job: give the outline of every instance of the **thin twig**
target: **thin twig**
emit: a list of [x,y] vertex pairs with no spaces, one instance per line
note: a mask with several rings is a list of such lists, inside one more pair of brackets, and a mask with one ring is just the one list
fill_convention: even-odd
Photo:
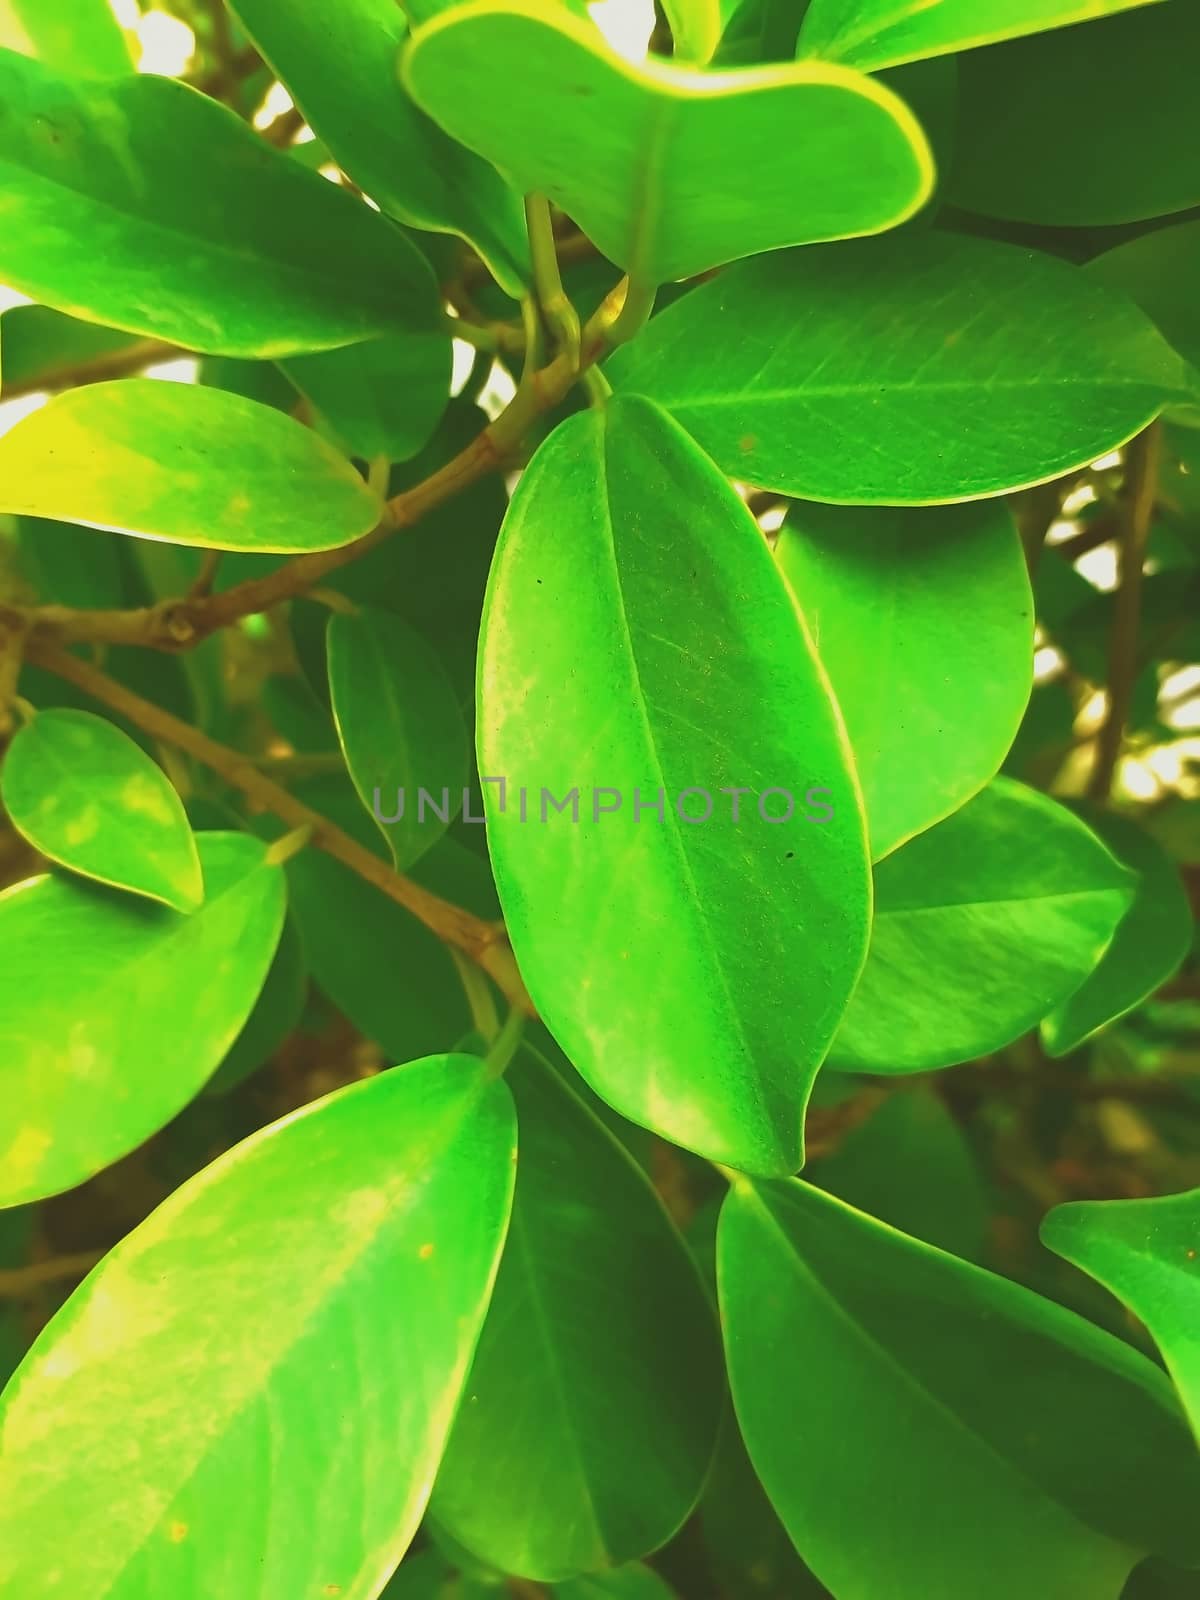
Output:
[[0,1300],[25,1300],[45,1286],[72,1279],[82,1279],[103,1257],[106,1252],[91,1251],[67,1255],[17,1268],[0,1269]]
[[488,922],[436,895],[390,868],[375,854],[268,778],[248,757],[213,740],[209,736],[135,693],[91,664],[48,644],[32,642],[27,657],[122,715],[153,736],[174,745],[214,771],[264,811],[274,814],[294,829],[311,827],[311,843],[342,863],[417,918],[442,941],[460,951],[491,976],[513,1007],[532,1015],[533,1009],[502,924]]
[[24,380],[4,384],[2,394],[4,401],[42,392],[52,392],[130,375],[149,365],[179,356],[191,356],[195,353],[167,341],[130,335],[130,344],[80,361],[44,369]]
[[1108,799],[1122,748],[1138,665],[1138,639],[1144,554],[1155,504],[1161,446],[1161,426],[1155,421],[1127,446],[1125,458],[1126,484],[1122,502],[1118,549],[1118,577],[1109,650],[1107,711],[1097,737],[1095,761],[1088,786],[1089,797],[1101,800]]

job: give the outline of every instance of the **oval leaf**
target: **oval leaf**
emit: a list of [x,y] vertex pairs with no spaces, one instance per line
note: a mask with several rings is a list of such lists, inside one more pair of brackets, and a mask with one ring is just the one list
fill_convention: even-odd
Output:
[[697,1503],[713,1455],[724,1385],[716,1323],[693,1263],[644,1173],[552,1067],[525,1046],[506,1075],[517,1104],[521,1144],[512,1220],[491,1308],[431,1501],[437,1522],[475,1555],[507,1572],[548,1581],[631,1560],[667,1542]]
[[392,612],[363,609],[352,615],[333,615],[326,632],[329,687],[338,735],[357,794],[380,826],[398,868],[404,870],[435,845],[462,804],[469,773],[469,740],[457,697],[431,644]]
[[540,448],[517,487],[502,531],[485,604],[479,679],[480,771],[507,783],[484,782],[490,851],[510,935],[539,1012],[585,1080],[622,1114],[716,1160],[767,1173],[791,1172],[801,1163],[803,1104],[861,966],[870,909],[862,813],[837,713],[801,621],[757,527],[727,483],[678,427],[645,400],[616,398],[606,409],[570,417]]
[[[1117,224],[1178,212],[1200,204],[1200,151],[1192,109],[1198,40],[1196,8],[1186,0],[1140,8],[1088,26],[1052,32],[970,55],[960,62],[960,103],[955,162],[947,181],[946,198],[956,206],[1013,221],[1073,226]],[[1074,96],[1061,92],[1065,76],[1085,87],[1089,104],[1106,107],[1104,117],[1080,117]]]
[[66,391],[23,419],[0,439],[0,510],[59,519],[175,543],[216,549],[282,553],[324,549],[348,543],[369,531],[382,516],[382,502],[335,449],[276,409],[215,388],[150,380],[122,380]]
[[1196,1340],[1200,1322],[1200,1190],[1148,1199],[1074,1203],[1058,1206],[1043,1219],[1041,1239],[1052,1250],[1092,1276],[1119,1298],[1146,1326],[1156,1342],[1197,1435],[1200,1439],[1200,1345]]
[[1103,1026],[1121,1016],[1150,996],[1176,972],[1193,944],[1194,924],[1190,902],[1178,871],[1157,841],[1136,823],[1124,817],[1089,809],[1085,814],[1088,823],[1116,858],[1134,874],[1134,896],[1104,956],[1079,988],[1042,1021],[1041,1030],[1047,1052],[1054,1057],[1068,1053]]
[[695,70],[653,60],[634,66],[609,48],[597,28],[564,10],[529,1],[474,0],[418,28],[404,56],[404,78],[415,99],[459,141],[497,163],[523,190],[543,193],[571,215],[607,258],[655,283],[692,275],[732,259],[793,244],[873,233],[898,225],[920,208],[932,190],[933,162],[924,134],[904,103],[883,85],[844,69],[805,63],[697,75]]
[[417,454],[429,440],[448,404],[451,375],[451,341],[447,333],[439,331],[369,341],[313,355],[294,357],[280,363],[288,378],[315,408],[320,423],[346,452],[368,461],[383,455],[390,461],[405,460]]
[[894,507],[845,509],[808,502],[792,505],[775,549],[777,559],[806,621],[842,711],[863,790],[873,858],[877,859],[958,808],[997,773],[1016,735],[1032,688],[1033,604],[1025,559],[1010,512],[998,502],[915,509]]
[[1129,1346],[1031,1291],[910,1238],[799,1181],[754,1185],[741,1179],[724,1204],[718,1235],[718,1276],[733,1399],[752,1462],[803,1558],[838,1596],[919,1595],[928,1600],[1007,1600],[1034,1593],[1042,1600],[1116,1600],[1139,1551],[1155,1550],[1193,1563],[1200,1554],[1200,1531],[1186,1507],[1200,1489],[1200,1463],[1164,1375]]
[[258,840],[237,832],[198,835],[207,897],[201,907],[187,916],[77,879],[45,875],[17,885],[0,896],[0,1088],[6,1118],[0,1141],[0,1205],[16,1205],[75,1186],[138,1146],[193,1099],[235,1040],[256,1002],[279,938],[284,912],[283,876]]
[[1078,819],[1045,795],[999,778],[961,810],[878,865],[875,875],[875,915],[867,963],[831,1050],[830,1066],[884,1073],[933,1069],[986,1055],[1019,1037],[1080,986],[1102,956],[1132,898],[1133,878]]
[[[44,1587],[48,1542],[63,1593],[135,1600],[153,1594],[192,1600],[243,1590],[247,1572],[260,1595],[372,1600],[415,1532],[486,1308],[510,1204],[515,1133],[510,1097],[471,1058],[441,1055],[356,1083],[257,1133],[184,1185],[112,1251],[45,1329],[6,1391],[0,1421],[0,1586],[12,1594]],[[63,1500],[71,1505],[71,1538],[61,1538]]]
[[494,168],[449,138],[415,106],[398,79],[396,62],[407,32],[404,14],[396,0],[338,0],[337,6],[321,8],[275,0],[232,0],[232,6],[264,58],[288,87],[304,115],[344,171],[387,213],[421,229],[459,234],[473,245],[509,294],[520,296],[528,274],[528,251],[520,200]]
[[137,74],[102,84],[61,77],[20,55],[0,50],[0,174],[4,195],[0,238],[0,280],[41,302],[80,317],[218,354],[273,356],[332,347],[385,332],[433,326],[438,314],[434,279],[420,252],[380,216],[263,141],[231,111],[174,79]]
[[1200,365],[1200,303],[1194,291],[1200,273],[1200,221],[1192,221],[1142,234],[1092,259],[1087,266],[1088,272],[1132,298],[1155,323],[1172,346],[1191,363]]
[[1148,3],[1152,0],[812,0],[805,14],[797,54],[841,61],[868,71],[1094,19]]
[[905,505],[974,499],[1045,480],[1086,464],[1140,431],[1184,384],[1183,365],[1139,309],[1064,261],[996,241],[920,229],[875,241],[773,255],[738,265],[673,303],[605,367],[619,388],[646,394],[670,410],[728,474],[808,500]]
[[89,877],[160,900],[180,912],[192,911],[203,900],[204,886],[196,845],[180,798],[160,768],[140,747],[104,718],[79,710],[53,709],[39,713],[14,736],[0,773],[0,787],[10,822],[42,855]]

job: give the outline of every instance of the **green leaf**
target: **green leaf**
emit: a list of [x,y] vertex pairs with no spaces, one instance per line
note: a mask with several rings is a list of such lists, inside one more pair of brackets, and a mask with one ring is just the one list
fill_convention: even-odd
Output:
[[[415,1532],[486,1309],[510,1205],[515,1133],[510,1097],[500,1082],[485,1083],[478,1059],[441,1055],[356,1083],[258,1132],[185,1184],[113,1250],[41,1335],[5,1394],[0,1479],[0,1584],[7,1593],[44,1591],[48,1550],[63,1593],[135,1600],[154,1594],[196,1600],[254,1589],[263,1596],[336,1596],[361,1600],[377,1594]],[[64,1537],[62,1505],[71,1505],[69,1537]]]
[[[1180,0],[1136,9],[1081,28],[1062,30],[969,55],[960,62],[960,109],[955,163],[946,185],[946,198],[958,207],[1013,221],[1077,226],[1125,223],[1184,210],[1200,203],[1200,156],[1191,109],[1197,45],[1197,16],[1193,4]],[[1085,89],[1088,105],[1105,107],[1103,117],[1079,116],[1079,95],[1062,91],[1066,80]]]
[[103,362],[108,357],[121,357],[138,347],[139,341],[127,332],[84,322],[43,306],[23,305],[7,310],[0,319],[0,345],[4,362],[0,392],[18,388],[31,389],[56,387],[83,364]]
[[0,0],[0,46],[36,58],[54,69],[84,77],[108,77],[132,71],[129,43],[107,0]]
[[724,1202],[718,1237],[718,1275],[733,1398],[752,1462],[802,1556],[838,1597],[920,1595],[923,1600],[1013,1600],[1116,1600],[1139,1551],[1157,1550],[1193,1563],[1200,1555],[1200,1535],[1189,1507],[1200,1488],[1200,1466],[1169,1387],[1159,1370],[1130,1347],[1034,1292],[913,1240],[797,1180],[755,1185],[742,1178]]
[[966,49],[1102,17],[1148,3],[1152,0],[811,0],[800,32],[800,57],[817,56],[870,71],[912,60]]
[[425,447],[448,403],[451,374],[451,341],[447,332],[433,331],[366,342],[327,352],[290,358],[281,364],[287,376],[310,401],[328,432],[348,453],[369,460],[382,455],[391,461],[408,459]]
[[812,1183],[883,1222],[939,1248],[972,1261],[983,1257],[988,1225],[988,1195],[970,1145],[942,1098],[931,1088],[919,1082],[890,1094],[861,1126],[852,1128],[827,1156],[815,1159],[808,1170]]
[[489,1314],[431,1504],[439,1525],[480,1558],[508,1572],[548,1582],[629,1560],[665,1544],[695,1507],[713,1456],[724,1383],[716,1324],[695,1266],[644,1173],[551,1066],[526,1045],[506,1074],[519,1112],[520,1154],[511,1225]]
[[1102,1283],[1144,1323],[1157,1344],[1198,1438],[1200,1429],[1200,1189],[1186,1193],[1146,1199],[1072,1203],[1055,1207],[1042,1222],[1041,1238],[1048,1247]]
[[1153,320],[1167,340],[1187,361],[1200,364],[1200,307],[1193,289],[1200,270],[1200,220],[1151,231],[1105,252],[1088,263],[1087,271],[1128,296]]
[[284,911],[284,875],[266,860],[264,845],[246,834],[217,832],[197,836],[206,892],[202,907],[186,915],[76,879],[47,875],[18,884],[0,896],[0,1089],[6,1114],[0,1154],[0,1205],[15,1205],[72,1187],[134,1149],[191,1101],[230,1047],[253,1008],[278,942]]
[[[290,859],[286,867],[290,904],[301,938],[306,963],[319,987],[359,1030],[393,1060],[408,1060],[415,1054],[430,1053],[463,1036],[471,1022],[459,974],[449,949],[410,913],[351,870],[319,850],[306,849]],[[296,785],[296,795],[383,858],[386,847],[346,780]],[[437,866],[436,857],[452,843],[445,841],[418,865],[417,877]]]
[[1156,840],[1134,821],[1090,807],[1084,814],[1086,821],[1119,861],[1135,875],[1134,897],[1101,961],[1079,988],[1042,1021],[1041,1030],[1047,1052],[1054,1057],[1067,1054],[1100,1028],[1129,1011],[1152,994],[1176,972],[1193,944],[1194,924],[1190,902],[1176,867]]
[[678,61],[702,65],[708,63],[715,54],[728,18],[736,8],[736,0],[663,0],[662,7],[672,34],[673,56]]
[[215,388],[150,380],[122,380],[66,391],[26,417],[0,439],[0,510],[76,522],[181,544],[217,549],[285,553],[342,546],[369,531],[382,517],[382,503],[345,458],[303,426],[274,409]]
[[570,417],[542,445],[517,486],[496,551],[480,643],[480,773],[507,781],[484,783],[490,852],[511,938],[537,1009],[584,1079],[622,1114],[716,1160],[767,1173],[792,1171],[801,1163],[803,1104],[861,966],[870,910],[862,813],[839,720],[802,623],[757,527],[724,479],[672,421],[642,399],[617,397],[606,408]]
[[455,692],[431,644],[400,618],[386,611],[363,609],[352,615],[334,614],[329,623],[327,637],[329,688],[338,735],[359,798],[378,823],[398,869],[403,871],[435,845],[462,804],[468,778],[469,740]]
[[0,50],[0,219],[0,279],[34,299],[76,316],[218,354],[274,356],[332,347],[386,332],[429,329],[438,315],[433,277],[419,252],[391,225],[340,189],[271,148],[231,111],[175,80],[135,74],[101,84],[61,77],[20,55]]
[[831,1066],[884,1073],[935,1069],[989,1054],[1024,1034],[1079,987],[1103,955],[1132,898],[1133,878],[1074,815],[1044,795],[1006,779],[997,779],[962,809],[876,866],[875,914],[867,963],[831,1050]]
[[227,1095],[274,1055],[300,1022],[308,992],[308,974],[294,916],[287,916],[284,921],[275,954],[254,1007],[241,1030],[205,1087],[207,1095]]
[[792,505],[776,548],[777,559],[809,627],[845,720],[864,797],[873,857],[878,858],[958,808],[997,773],[1020,725],[1032,686],[1033,604],[1022,547],[1008,509],[996,502],[931,508],[841,508],[809,503]]
[[855,73],[818,64],[784,64],[752,71],[705,74],[702,85],[691,69],[652,60],[636,66],[613,53],[593,24],[531,0],[475,0],[417,28],[404,56],[403,77],[415,99],[460,141],[496,163],[524,190],[543,193],[569,214],[609,259],[655,284],[692,275],[734,258],[799,243],[873,233],[895,226],[919,209],[932,190],[933,164],[924,136],[905,104],[882,85]]
[[885,239],[770,256],[737,265],[679,299],[605,367],[617,388],[644,393],[667,408],[731,476],[802,498],[839,503],[913,504],[972,499],[1046,480],[1087,464],[1140,431],[1184,382],[1183,365],[1137,308],[1066,262],[1000,242],[919,229]]
[[674,1600],[674,1591],[651,1569],[639,1563],[572,1579],[554,1586],[552,1593],[559,1600]]
[[342,0],[334,7],[315,7],[290,0],[232,0],[234,9],[260,51],[288,87],[308,121],[333,154],[340,167],[388,213],[418,228],[459,235],[471,243],[509,294],[520,297],[528,274],[528,252],[520,200],[494,168],[450,139],[416,107],[397,77],[397,59],[408,29],[397,0]]
[[193,911],[203,900],[204,888],[197,848],[181,801],[159,766],[123,733],[104,719],[83,711],[48,710],[32,718],[13,738],[0,773],[4,806],[13,825],[43,856],[99,881],[149,896],[181,912]]

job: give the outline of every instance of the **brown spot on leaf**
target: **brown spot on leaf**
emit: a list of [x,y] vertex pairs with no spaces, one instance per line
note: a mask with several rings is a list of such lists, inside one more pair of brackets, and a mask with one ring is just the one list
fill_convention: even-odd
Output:
[[435,1247],[433,1243],[429,1242],[421,1245],[418,1252],[419,1258],[424,1261],[429,1259],[433,1256]]
[[168,1535],[171,1542],[177,1544],[182,1542],[187,1537],[189,1529],[187,1523],[182,1521],[173,1521],[168,1527]]

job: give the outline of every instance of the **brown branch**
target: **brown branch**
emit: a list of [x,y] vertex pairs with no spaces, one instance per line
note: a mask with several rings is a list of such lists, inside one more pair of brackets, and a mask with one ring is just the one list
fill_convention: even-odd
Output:
[[174,745],[220,775],[261,809],[272,813],[293,828],[311,828],[311,843],[342,863],[418,919],[445,943],[462,952],[492,978],[514,1007],[535,1014],[502,925],[486,921],[436,895],[390,868],[375,854],[263,774],[248,757],[213,740],[209,736],[133,692],[92,665],[48,644],[32,641],[26,654],[31,662],[50,671],[122,715],[154,737]]
[[84,610],[52,605],[25,608],[0,606],[0,619],[20,617],[36,639],[66,644],[79,642],[136,645],[174,652],[194,647],[213,632],[304,593],[338,569],[357,560],[398,531],[414,526],[427,514],[482,477],[517,461],[530,423],[563,400],[579,377],[606,349],[607,332],[622,302],[618,289],[587,323],[579,363],[563,354],[524,382],[509,407],[454,458],[426,479],[388,501],[384,519],[367,535],[349,544],[296,556],[262,577],[250,579],[215,594],[182,597],[131,610]]
[[0,1300],[21,1300],[29,1297],[45,1286],[71,1279],[82,1279],[103,1257],[106,1252],[92,1251],[58,1257],[18,1268],[0,1269]]
[[4,385],[2,395],[4,401],[36,393],[49,392],[127,376],[151,364],[195,353],[169,342],[151,338],[136,338],[131,335],[131,344],[80,361],[49,368],[28,379]]
[[1161,427],[1156,421],[1127,445],[1125,457],[1126,489],[1122,500],[1118,547],[1118,577],[1109,650],[1107,713],[1097,736],[1095,760],[1088,787],[1089,797],[1104,800],[1109,796],[1123,744],[1136,675],[1144,553],[1155,504],[1161,446]]

